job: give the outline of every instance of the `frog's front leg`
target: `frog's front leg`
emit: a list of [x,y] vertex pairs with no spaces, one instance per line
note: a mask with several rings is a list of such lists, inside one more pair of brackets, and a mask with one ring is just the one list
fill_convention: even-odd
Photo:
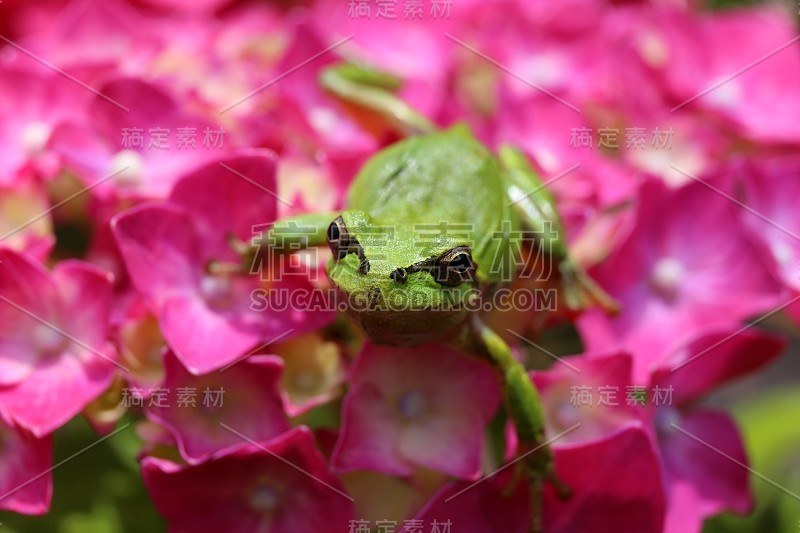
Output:
[[277,220],[265,231],[253,236],[252,240],[248,243],[238,242],[231,242],[232,246],[242,259],[241,268],[254,272],[259,271],[266,257],[291,253],[309,248],[327,245],[329,226],[339,214],[331,212],[301,214]]
[[564,289],[566,303],[569,308],[577,311],[582,310],[591,305],[597,305],[613,315],[619,312],[618,304],[572,258],[567,247],[562,221],[554,200],[541,181],[525,155],[517,148],[508,145],[500,147],[499,156],[504,169],[504,178],[510,202],[515,207],[528,231],[536,235],[536,243],[542,250],[557,266]]
[[320,77],[320,82],[323,88],[338,100],[359,124],[374,135],[379,136],[389,127],[404,136],[430,133],[436,131],[436,126],[426,118],[394,94],[401,86],[400,80],[393,76],[369,67],[350,63],[341,63],[324,69]]
[[531,532],[542,532],[542,488],[544,480],[550,482],[562,498],[568,498],[572,491],[557,477],[554,467],[552,451],[546,440],[544,418],[539,395],[524,366],[514,358],[508,345],[475,314],[470,317],[470,330],[473,341],[479,344],[476,348],[486,356],[500,376],[504,402],[508,413],[514,424],[519,442],[517,472],[526,476],[531,492]]

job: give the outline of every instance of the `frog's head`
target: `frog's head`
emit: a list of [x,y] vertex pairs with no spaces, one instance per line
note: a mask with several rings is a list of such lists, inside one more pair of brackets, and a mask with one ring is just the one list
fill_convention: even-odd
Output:
[[465,302],[472,296],[477,266],[473,260],[469,244],[444,234],[422,239],[417,228],[380,224],[362,211],[348,210],[332,221],[326,235],[333,255],[327,266],[328,276],[348,304],[348,310],[359,322],[372,341],[401,345],[410,345],[446,338],[466,316]]

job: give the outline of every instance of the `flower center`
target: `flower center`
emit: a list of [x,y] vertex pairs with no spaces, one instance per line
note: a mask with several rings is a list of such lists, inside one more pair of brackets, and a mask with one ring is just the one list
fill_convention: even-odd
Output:
[[230,306],[233,300],[232,293],[233,286],[230,276],[226,275],[217,275],[211,274],[203,277],[200,283],[200,292],[208,303],[215,308],[226,308]]
[[318,131],[324,133],[331,133],[335,130],[338,120],[336,113],[332,110],[324,107],[313,107],[309,113],[309,120],[314,128]]
[[311,372],[305,371],[307,372],[300,372],[296,374],[293,381],[296,388],[302,391],[311,391],[315,390],[318,386],[318,376]]
[[666,298],[671,299],[675,297],[678,291],[680,283],[683,279],[684,275],[684,267],[680,262],[672,258],[663,258],[656,262],[652,272],[651,281],[656,291]]
[[111,169],[112,173],[117,173],[113,179],[120,185],[133,185],[139,183],[144,171],[144,161],[141,155],[137,151],[125,149],[118,152],[113,155],[111,161]]
[[36,347],[39,353],[46,356],[51,355],[58,355],[66,346],[66,340],[64,336],[50,327],[43,324],[39,324],[35,328],[32,336]]
[[706,95],[705,96],[711,103],[726,109],[733,109],[741,103],[742,99],[742,90],[740,85],[734,80],[730,80],[720,85],[713,85],[717,88]]
[[398,410],[402,417],[408,420],[414,420],[426,413],[428,404],[424,395],[421,391],[411,391],[401,396],[397,403]]
[[682,416],[678,409],[671,407],[661,407],[656,410],[654,424],[658,435],[663,438],[669,437],[678,431],[673,425],[678,426],[682,420]]
[[264,484],[258,486],[251,492],[249,500],[251,506],[255,510],[269,514],[271,513],[279,506],[281,499],[279,492],[273,487],[269,485]]
[[579,407],[568,402],[562,402],[555,406],[553,413],[555,424],[564,429],[569,428],[581,422],[581,411]]
[[639,36],[638,45],[639,54],[650,66],[657,67],[661,67],[669,60],[670,51],[668,46],[662,38],[656,33],[648,30]]
[[792,262],[793,256],[793,251],[791,247],[785,242],[781,241],[776,241],[771,247],[774,256],[777,262],[782,266],[788,266]]
[[522,69],[526,74],[526,78],[546,87],[551,86],[559,82],[562,78],[564,70],[564,60],[556,55],[551,53],[542,55],[528,60],[522,65]]
[[41,154],[44,150],[51,134],[51,129],[47,124],[40,122],[32,122],[25,127],[22,133],[22,146],[24,150],[29,156],[33,156]]

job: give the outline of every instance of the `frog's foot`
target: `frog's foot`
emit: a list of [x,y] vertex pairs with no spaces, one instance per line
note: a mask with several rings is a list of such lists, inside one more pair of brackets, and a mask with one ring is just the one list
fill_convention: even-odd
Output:
[[541,456],[536,456],[535,451],[531,450],[528,455],[521,456],[512,466],[512,475],[501,490],[502,498],[510,498],[513,493],[520,488],[520,483],[528,483],[531,507],[529,533],[542,533],[543,504],[543,486],[546,481],[554,488],[559,499],[566,500],[572,496],[572,489],[559,478],[549,462],[544,468]]
[[569,259],[565,259],[559,264],[565,292],[565,300],[569,309],[575,311],[581,311],[593,306],[598,306],[609,314],[616,315],[621,311],[619,304],[601,287],[580,267]]
[[405,102],[397,94],[402,84],[400,80],[390,74],[362,64],[340,63],[323,69],[319,80],[324,90],[336,98],[351,117],[370,133],[377,137],[383,137],[387,130],[394,130],[402,136],[406,136],[431,133],[437,130],[435,124]]
[[519,441],[519,454],[512,467],[516,469],[509,485],[504,492],[509,495],[513,492],[521,479],[527,480],[531,490],[531,531],[541,531],[542,511],[542,488],[544,481],[550,482],[561,497],[568,497],[571,491],[555,474],[552,451],[547,441],[542,408],[538,393],[524,366],[514,358],[507,344],[492,330],[481,321],[477,315],[473,315],[471,324],[477,340],[481,343],[483,353],[497,370],[500,377],[507,412],[514,425]]
[[557,476],[553,469],[544,475],[545,480],[554,488],[559,499],[563,501],[571,498],[573,493],[572,489]]
[[542,472],[540,463],[535,460],[528,461],[527,458],[519,461],[519,474],[514,477],[523,478],[528,482],[530,501],[530,516],[529,533],[543,533],[543,509],[544,505],[543,486],[546,481],[555,489],[559,499],[564,500],[568,499],[572,496],[572,491],[556,474],[554,469],[550,467],[544,472]]

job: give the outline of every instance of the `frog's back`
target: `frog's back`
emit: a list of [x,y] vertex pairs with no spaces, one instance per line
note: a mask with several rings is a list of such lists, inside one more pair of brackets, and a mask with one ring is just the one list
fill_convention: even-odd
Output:
[[498,162],[491,152],[473,137],[465,127],[458,126],[448,130],[420,137],[412,137],[392,145],[368,161],[352,184],[348,198],[349,207],[363,210],[382,223],[437,225],[444,222],[450,225],[471,224],[475,236],[481,237],[498,230],[504,213],[508,210]]
[[401,141],[385,149],[367,162],[350,187],[347,206],[370,214],[379,223],[394,227],[399,231],[413,231],[422,238],[437,232],[447,232],[451,235],[465,236],[464,243],[470,245],[479,267],[479,278],[491,282],[495,276],[488,274],[488,267],[508,243],[508,235],[498,238],[498,231],[516,227],[516,222],[508,202],[498,161],[490,151],[463,126],[456,126],[448,130]]

